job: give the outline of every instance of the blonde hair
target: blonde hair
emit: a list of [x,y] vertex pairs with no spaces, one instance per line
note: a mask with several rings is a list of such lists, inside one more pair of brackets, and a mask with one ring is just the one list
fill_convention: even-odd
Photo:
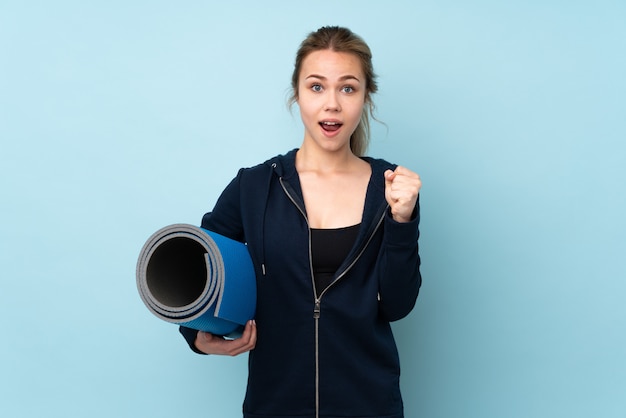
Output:
[[350,138],[350,148],[355,155],[360,156],[365,155],[370,139],[370,125],[369,120],[373,115],[375,107],[371,97],[378,89],[372,63],[372,55],[369,47],[364,40],[347,28],[335,26],[325,26],[309,34],[301,44],[297,52],[291,83],[292,93],[289,102],[290,107],[298,101],[299,77],[303,61],[310,53],[321,50],[331,50],[337,52],[351,53],[359,58],[365,78],[366,89],[365,94],[365,106],[362,113],[360,122]]

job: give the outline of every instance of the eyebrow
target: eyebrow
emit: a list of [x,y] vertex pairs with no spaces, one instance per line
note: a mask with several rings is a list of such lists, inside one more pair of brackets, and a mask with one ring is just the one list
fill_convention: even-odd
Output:
[[[355,80],[359,83],[360,81],[356,76],[348,74],[348,75],[341,76],[338,81]],[[327,78],[321,75],[315,74],[310,74],[312,75],[308,75],[305,79],[306,80],[310,78],[316,78],[322,80],[327,80]]]

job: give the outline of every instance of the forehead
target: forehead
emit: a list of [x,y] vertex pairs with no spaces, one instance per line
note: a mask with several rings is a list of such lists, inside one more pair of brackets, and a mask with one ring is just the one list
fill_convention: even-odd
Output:
[[344,52],[338,52],[330,50],[319,50],[311,53],[304,58],[301,69],[300,76],[305,78],[311,75],[318,75],[330,79],[338,78],[350,75],[355,77],[362,81],[364,80],[362,66],[360,60],[355,54]]

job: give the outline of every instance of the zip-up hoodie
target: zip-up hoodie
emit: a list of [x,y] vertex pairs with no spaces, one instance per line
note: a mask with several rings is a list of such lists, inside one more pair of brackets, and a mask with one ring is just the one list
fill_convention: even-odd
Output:
[[[242,169],[223,192],[212,211],[204,216],[201,226],[247,244],[256,270],[258,293],[256,319],[258,335],[255,349],[250,352],[248,385],[243,408],[244,418],[347,418],[403,418],[403,406],[399,386],[400,371],[398,353],[389,323],[407,316],[415,304],[421,283],[418,243],[419,204],[415,209],[412,221],[400,224],[393,220],[384,196],[384,171],[396,167],[382,159],[362,158],[370,164],[372,173],[368,186],[360,230],[354,246],[336,273],[332,284],[316,299],[311,261],[311,237],[295,161],[296,149],[251,168]],[[181,331],[194,351],[195,331],[180,327]]]

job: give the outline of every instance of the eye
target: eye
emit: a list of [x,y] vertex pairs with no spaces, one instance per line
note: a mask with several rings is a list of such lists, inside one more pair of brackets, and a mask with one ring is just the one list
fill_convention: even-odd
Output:
[[313,90],[315,92],[321,92],[322,90],[322,86],[319,84],[314,84],[311,86],[311,90]]
[[347,93],[352,93],[356,90],[351,86],[345,86],[342,88],[342,92]]

